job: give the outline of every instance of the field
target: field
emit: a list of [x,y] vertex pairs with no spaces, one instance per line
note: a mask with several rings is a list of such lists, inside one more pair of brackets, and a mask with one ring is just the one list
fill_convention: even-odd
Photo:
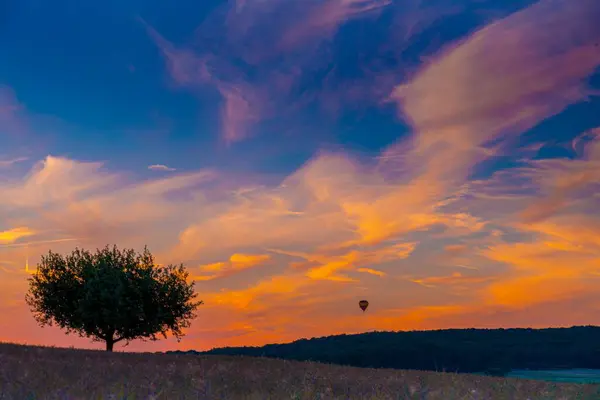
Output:
[[475,400],[496,399],[516,400],[521,399],[600,399],[600,385],[557,383],[510,378],[506,379],[463,374],[358,368],[260,358],[126,353],[107,353],[99,351],[64,349],[4,344],[0,344],[0,400],[47,399],[173,399],[416,399],[471,399]]

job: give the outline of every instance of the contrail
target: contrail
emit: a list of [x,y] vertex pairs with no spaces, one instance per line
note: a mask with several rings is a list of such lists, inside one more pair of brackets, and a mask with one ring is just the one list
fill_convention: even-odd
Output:
[[22,247],[27,246],[34,244],[55,243],[61,242],[74,241],[81,240],[81,238],[67,238],[65,239],[55,239],[53,240],[35,241],[23,243],[6,244],[0,245],[0,248],[18,247]]

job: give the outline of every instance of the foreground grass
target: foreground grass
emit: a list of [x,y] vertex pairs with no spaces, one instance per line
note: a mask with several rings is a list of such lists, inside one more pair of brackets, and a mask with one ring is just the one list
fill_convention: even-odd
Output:
[[496,399],[516,400],[521,399],[600,399],[600,385],[561,384],[512,378],[507,379],[458,374],[415,371],[353,368],[305,362],[298,362],[259,358],[123,353],[111,354],[99,351],[79,350],[0,344],[0,400],[49,399],[170,399],[416,399],[471,399],[475,400]]

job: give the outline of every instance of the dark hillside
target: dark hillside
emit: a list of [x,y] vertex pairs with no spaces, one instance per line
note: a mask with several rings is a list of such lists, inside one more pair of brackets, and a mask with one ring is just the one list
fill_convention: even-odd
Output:
[[428,331],[375,332],[352,335],[342,335],[300,340],[285,344],[272,344],[261,347],[219,348],[208,351],[204,354],[261,356],[294,360],[308,360],[362,367],[412,369],[463,372],[486,372],[499,375],[510,369],[550,369],[585,368],[600,369],[600,326],[579,326],[567,328],[530,329],[526,328],[508,329],[455,329]]

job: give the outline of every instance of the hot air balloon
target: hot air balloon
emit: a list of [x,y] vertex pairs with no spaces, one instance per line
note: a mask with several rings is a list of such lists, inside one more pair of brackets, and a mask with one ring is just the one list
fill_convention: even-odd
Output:
[[369,304],[370,303],[366,300],[362,300],[360,301],[359,302],[359,306],[362,310],[364,312],[367,308]]

